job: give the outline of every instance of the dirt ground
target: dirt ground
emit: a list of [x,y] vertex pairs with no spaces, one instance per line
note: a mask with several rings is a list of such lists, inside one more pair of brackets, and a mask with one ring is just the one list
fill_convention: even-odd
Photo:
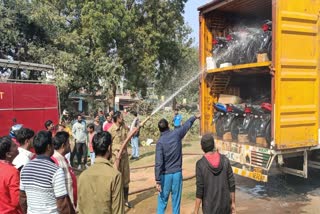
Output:
[[[238,214],[253,214],[257,213],[261,214],[268,213],[278,214],[289,213],[295,214],[296,213],[320,213],[320,175],[319,171],[311,171],[309,180],[293,176],[281,174],[275,170],[269,178],[269,183],[260,183],[240,176],[236,176],[236,209]],[[202,153],[200,148],[199,141],[189,141],[185,140],[183,148],[183,153],[188,155],[183,155],[183,178],[191,178],[183,182],[183,191],[181,207],[181,213],[193,213],[195,195],[195,179],[191,177],[195,175],[195,164],[197,160],[201,158]],[[154,178],[154,168],[149,165],[154,165],[154,152],[155,146],[140,147],[140,159],[136,161],[131,161],[130,165],[131,171],[130,193],[135,192],[145,189],[151,188],[155,185]],[[156,213],[157,195],[155,189],[145,191],[129,195],[129,199],[134,206],[134,208],[126,210],[126,213]],[[169,199],[169,204],[167,208],[167,213],[171,213],[171,204]],[[146,168],[134,169],[142,166],[149,166]],[[199,155],[190,155],[192,153]]]

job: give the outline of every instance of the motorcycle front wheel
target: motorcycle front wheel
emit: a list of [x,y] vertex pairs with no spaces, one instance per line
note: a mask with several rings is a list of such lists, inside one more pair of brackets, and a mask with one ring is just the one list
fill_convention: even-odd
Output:
[[259,47],[259,45],[258,41],[254,40],[247,46],[245,53],[246,51],[246,63],[252,63],[257,62],[257,55]]
[[249,126],[248,133],[248,137],[250,142],[255,143],[256,143],[257,131],[260,126],[261,122],[259,121],[261,120],[255,119],[250,127]]
[[219,117],[216,121],[215,123],[216,133],[217,137],[218,137],[222,138],[224,133],[223,126],[224,121],[223,117]]
[[238,140],[239,128],[240,126],[243,122],[243,118],[236,118],[232,121],[231,126],[231,130],[232,140],[236,141]]
[[267,48],[267,54],[270,61],[272,60],[272,42],[270,41]]
[[270,144],[272,139],[271,138],[271,123],[270,120],[266,127],[266,132],[265,136],[266,134],[265,138],[266,136],[266,140],[268,144],[269,146]]

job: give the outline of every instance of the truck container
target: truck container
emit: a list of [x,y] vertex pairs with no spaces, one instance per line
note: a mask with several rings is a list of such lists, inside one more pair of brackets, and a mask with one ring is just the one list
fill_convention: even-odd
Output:
[[[198,8],[200,28],[199,33],[199,41],[200,65],[205,71],[200,80],[200,104],[202,113],[201,124],[201,133],[216,132],[216,127],[213,121],[215,109],[213,104],[218,103],[221,95],[235,95],[241,97],[244,103],[257,97],[268,96],[272,107],[271,120],[271,142],[267,144],[256,142],[232,140],[226,136],[222,137],[215,137],[217,149],[232,161],[234,173],[260,181],[267,182],[271,166],[276,165],[283,172],[307,178],[308,174],[308,167],[319,168],[319,123],[319,47],[320,43],[319,34],[319,22],[320,0],[214,0]],[[231,59],[225,61],[225,65],[221,67],[211,62],[218,62],[220,56],[214,49],[213,45],[217,44],[216,38],[224,38],[228,42],[228,35],[234,31],[243,32],[244,28],[253,31],[261,26],[267,19],[272,23],[272,37],[269,57],[263,57],[263,52],[257,53],[254,61],[246,63],[240,60],[245,54],[239,51],[236,55],[237,64],[229,63]],[[248,46],[253,43],[254,36],[246,38]]]
[[[4,79],[0,83],[0,119],[1,123],[0,130],[0,136],[4,136],[8,135],[11,127],[16,124],[23,124],[24,127],[30,128],[37,132],[45,129],[44,123],[48,120],[52,120],[55,125],[59,122],[59,100],[58,89],[55,84],[32,80]],[[26,69],[39,71],[53,71],[53,67],[50,66],[31,63],[13,62],[0,59],[0,67],[13,69]]]

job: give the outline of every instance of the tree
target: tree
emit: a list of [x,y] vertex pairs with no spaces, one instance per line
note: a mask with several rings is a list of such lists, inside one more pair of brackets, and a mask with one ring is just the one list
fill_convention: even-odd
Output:
[[[132,23],[130,31],[124,41],[118,43],[127,45],[118,45],[119,49],[119,54],[123,60],[126,71],[125,76],[128,81],[127,87],[133,89],[142,91],[142,96],[146,96],[146,86],[155,85],[159,89],[163,89],[163,83],[166,79],[170,79],[174,75],[181,75],[182,70],[176,69],[176,65],[183,56],[183,51],[190,48],[191,42],[188,38],[190,30],[185,24],[182,14],[186,0],[159,1],[151,0],[146,0],[142,1],[133,1],[128,8],[134,18],[134,23]],[[176,74],[171,73],[174,69]]]
[[[47,27],[47,31],[53,31],[55,27],[60,25],[59,34],[55,36],[52,46],[46,48],[41,50],[34,46],[32,55],[36,55],[38,60],[44,61],[46,63],[54,64],[56,68],[56,82],[58,83],[62,96],[64,102],[72,92],[76,92],[83,88],[88,94],[94,95],[99,89],[103,93],[108,93],[111,91],[114,97],[113,88],[114,83],[118,82],[123,72],[121,60],[114,50],[114,35],[117,29],[117,19],[110,19],[111,15],[106,11],[113,11],[109,3],[115,6],[117,2],[109,1],[102,1],[100,5],[95,1],[56,1],[50,4],[47,2],[39,1],[34,3],[33,17]],[[43,19],[43,15],[49,13],[48,23]]]
[[61,93],[61,104],[65,103],[71,93],[84,90],[93,96],[98,90],[114,98],[119,81],[124,78],[127,88],[139,91],[145,96],[147,87],[153,85],[159,89],[172,86],[172,77],[177,77],[182,75],[189,56],[191,42],[188,38],[189,28],[185,25],[182,14],[186,0],[76,0],[1,0],[0,5],[0,57],[5,58],[11,55],[12,59],[55,65],[55,78]]

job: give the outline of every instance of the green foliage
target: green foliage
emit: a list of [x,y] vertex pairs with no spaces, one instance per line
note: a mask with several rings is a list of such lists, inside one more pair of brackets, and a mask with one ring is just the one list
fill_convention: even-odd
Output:
[[128,37],[128,45],[124,52],[120,50],[120,53],[126,63],[126,77],[129,81],[128,87],[135,87],[141,90],[142,97],[147,94],[145,90],[147,86],[155,86],[159,94],[163,94],[163,88],[170,88],[173,84],[171,80],[172,76],[182,76],[184,72],[181,66],[186,60],[190,60],[186,53],[190,50],[191,41],[188,37],[190,30],[185,24],[182,14],[186,0],[161,1],[147,0],[142,1],[135,1],[136,3],[133,7],[136,22],[132,23],[134,27]]
[[186,0],[172,0],[168,1],[148,0],[52,0],[1,0],[0,5],[0,58],[11,56],[16,60],[50,64],[55,66],[55,80],[60,89],[63,105],[70,93],[84,89],[88,93],[94,95],[98,89],[110,97],[115,95],[116,86],[124,76],[127,89],[139,90],[144,97],[148,86],[155,86],[162,96],[164,86],[170,94],[174,89],[174,83],[191,70],[195,70],[197,57],[190,45],[191,41],[188,37],[190,30],[185,24],[182,14]]
[[[140,131],[140,141],[145,141],[148,139],[153,139],[155,143],[156,142],[160,136],[160,133],[158,127],[158,123],[160,119],[164,118],[169,122],[169,126],[171,130],[173,127],[172,121],[174,116],[173,112],[161,111],[159,111],[159,112],[152,116],[151,118]],[[199,120],[196,120],[193,125],[191,129],[189,131],[186,137],[191,138],[198,137],[199,135],[200,125]],[[189,119],[190,117],[194,115],[192,112],[180,111],[179,113],[182,115],[183,119],[183,123]],[[127,114],[124,118],[126,122],[126,124],[130,126],[132,121],[133,121],[133,117],[131,114]],[[139,115],[139,118],[142,122],[146,117],[146,115]]]

